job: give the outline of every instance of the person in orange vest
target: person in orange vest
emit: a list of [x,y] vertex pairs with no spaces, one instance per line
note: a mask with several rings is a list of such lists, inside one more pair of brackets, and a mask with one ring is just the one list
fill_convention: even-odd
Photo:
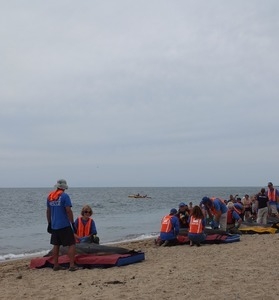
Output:
[[206,221],[203,213],[200,207],[196,205],[197,206],[194,206],[190,217],[189,218],[189,226],[188,237],[190,241],[190,246],[192,246],[195,244],[200,247],[200,243],[204,241],[206,238],[206,234],[205,236],[204,230],[206,223]]
[[177,236],[179,232],[179,220],[176,215],[178,211],[174,208],[172,208],[169,214],[163,217],[161,221],[160,240],[160,244],[163,246],[173,246],[178,244]]
[[267,194],[269,201],[269,206],[270,212],[269,210],[270,216],[277,217],[279,216],[278,211],[278,210],[279,191],[276,189],[275,189],[271,181],[270,183],[269,181],[268,185],[268,189]]
[[97,231],[96,227],[95,222],[91,217],[93,213],[92,208],[88,205],[86,205],[82,207],[81,214],[75,221],[75,226],[77,231],[75,235],[76,241],[78,243],[94,243],[99,244],[99,239],[97,236]]

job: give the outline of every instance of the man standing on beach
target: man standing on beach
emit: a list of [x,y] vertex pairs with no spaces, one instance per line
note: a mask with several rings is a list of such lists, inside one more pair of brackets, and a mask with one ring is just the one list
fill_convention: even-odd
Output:
[[66,180],[62,179],[57,181],[55,187],[57,189],[49,193],[47,200],[47,206],[46,215],[48,223],[47,231],[51,234],[51,238],[50,242],[53,246],[53,250],[54,264],[53,270],[56,271],[65,269],[58,264],[59,250],[61,245],[69,247],[68,251],[68,255],[70,260],[70,264],[69,271],[73,271],[78,270],[74,263],[75,253],[75,241],[74,232],[75,230],[73,213],[71,207],[72,207],[71,200],[68,194],[65,193],[65,189],[69,189]]

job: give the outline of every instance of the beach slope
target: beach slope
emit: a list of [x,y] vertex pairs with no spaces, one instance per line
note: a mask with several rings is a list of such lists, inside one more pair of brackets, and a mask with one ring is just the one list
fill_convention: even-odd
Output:
[[153,240],[148,240],[119,244],[119,246],[133,250],[142,250],[145,254],[145,261],[121,267],[114,267],[106,269],[83,269],[75,272],[63,271],[54,272],[51,268],[47,268],[31,270],[29,267],[30,259],[4,262],[0,264],[0,299],[112,299],[208,299],[260,299],[279,299],[279,288],[278,284],[279,262],[277,253],[279,245],[279,235],[275,234],[253,235],[242,235],[240,242],[229,244],[222,244],[204,245],[200,247],[186,245],[171,247],[156,247]]

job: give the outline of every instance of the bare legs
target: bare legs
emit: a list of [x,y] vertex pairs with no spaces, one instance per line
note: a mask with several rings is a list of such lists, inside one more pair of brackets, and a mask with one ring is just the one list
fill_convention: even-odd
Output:
[[[75,246],[74,244],[70,246],[69,245],[68,254],[70,262],[70,268],[75,266],[74,260],[75,258]],[[60,246],[58,245],[54,245],[53,248],[54,267],[55,268],[59,267],[58,260],[59,254],[59,250]]]
[[74,260],[75,258],[75,246],[74,244],[70,246],[69,245],[68,254],[70,261],[70,268],[75,266]]

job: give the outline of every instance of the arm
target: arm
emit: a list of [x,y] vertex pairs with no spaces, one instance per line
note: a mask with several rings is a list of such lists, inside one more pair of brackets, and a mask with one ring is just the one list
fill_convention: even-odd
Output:
[[49,207],[47,207],[46,214],[47,222],[50,223],[51,221],[51,212]]
[[74,223],[74,219],[72,210],[70,206],[67,206],[65,207],[68,218],[71,224]]
[[204,217],[202,220],[202,227],[204,231],[206,225],[206,221]]
[[172,222],[175,236],[177,236],[179,233],[179,221],[177,217],[176,216],[172,218],[171,221]]
[[91,229],[91,233],[92,235],[96,235],[97,233],[96,225],[94,221],[95,220],[92,220]]
[[233,215],[232,215],[235,220],[237,223],[236,228],[239,228],[242,222],[242,220],[238,213],[235,211],[233,211]]

